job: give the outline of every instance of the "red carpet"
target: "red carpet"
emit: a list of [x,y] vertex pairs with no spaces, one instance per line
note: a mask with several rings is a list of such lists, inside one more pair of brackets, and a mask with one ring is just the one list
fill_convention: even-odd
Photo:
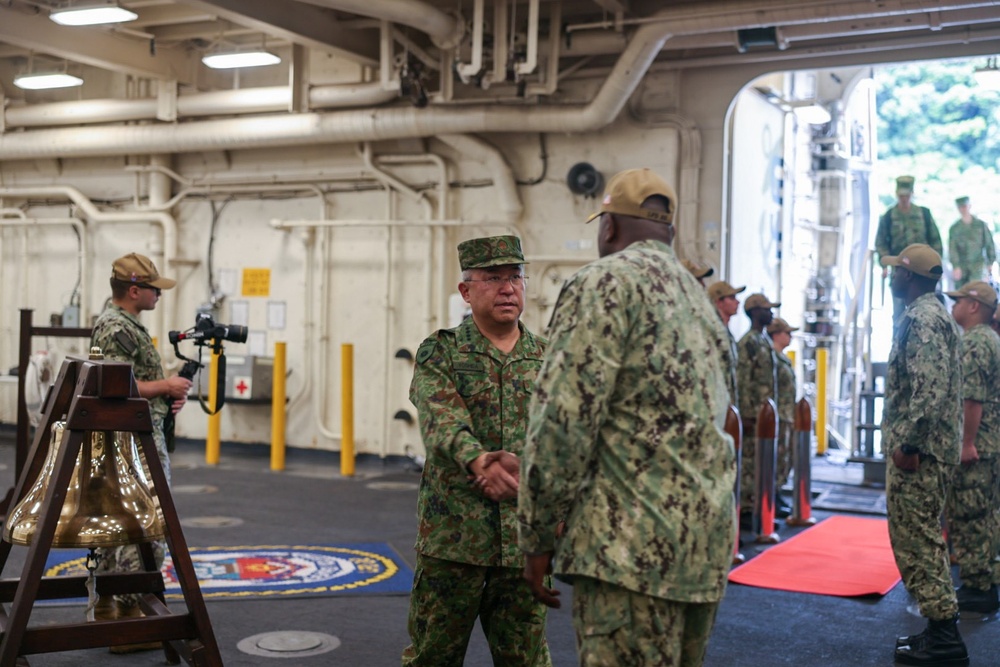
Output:
[[891,550],[886,520],[843,516],[833,516],[771,548],[730,572],[730,582],[772,589],[837,596],[884,595],[901,580]]

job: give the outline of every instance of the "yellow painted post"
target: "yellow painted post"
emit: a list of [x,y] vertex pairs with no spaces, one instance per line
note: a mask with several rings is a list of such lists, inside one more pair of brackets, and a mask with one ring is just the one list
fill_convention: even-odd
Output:
[[216,411],[218,399],[217,387],[219,367],[219,353],[213,351],[210,364],[209,375],[209,392],[208,403],[212,412],[208,419],[208,428],[206,442],[206,463],[210,465],[218,465],[220,458],[220,451],[221,413]]
[[286,370],[286,350],[287,344],[283,342],[276,342],[273,362],[272,397],[271,462],[270,466],[272,471],[281,471],[285,469],[285,461],[286,445],[285,436]]
[[794,350],[787,350],[786,355],[789,359],[791,363],[792,369],[794,374],[795,370],[796,354]]
[[816,351],[816,370],[817,410],[816,429],[817,443],[816,456],[822,456],[826,454],[827,446],[827,381],[828,359],[828,349],[819,347]]
[[354,430],[353,362],[353,344],[342,344],[341,366],[342,402],[342,425],[341,460],[341,475],[346,476],[353,476],[355,471]]

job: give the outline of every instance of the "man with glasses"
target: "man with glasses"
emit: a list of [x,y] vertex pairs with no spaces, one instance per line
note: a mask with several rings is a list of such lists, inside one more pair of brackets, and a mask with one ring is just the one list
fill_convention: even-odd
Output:
[[[111,302],[98,318],[92,331],[91,346],[101,347],[105,359],[131,363],[140,396],[149,400],[155,446],[168,483],[170,479],[170,465],[162,422],[169,412],[177,413],[185,404],[191,381],[178,375],[165,377],[158,352],[149,333],[139,320],[141,312],[155,309],[163,290],[173,288],[177,281],[161,276],[150,258],[136,253],[130,253],[113,261],[110,283],[112,294]],[[120,547],[99,549],[97,572],[136,571],[142,568],[137,546],[126,545]],[[102,597],[94,611],[98,621],[142,616],[137,594],[112,598]],[[161,648],[158,642],[110,647],[113,654]],[[156,566],[162,566],[165,548],[163,542],[152,542]]]
[[403,666],[461,667],[477,616],[481,622],[495,665],[546,667],[552,665],[545,637],[545,606],[534,600],[522,574],[524,558],[518,548],[516,515],[519,459],[524,443],[528,406],[546,342],[520,323],[525,293],[524,258],[518,237],[498,236],[465,241],[457,246],[463,281],[457,286],[472,312],[458,327],[436,331],[419,346],[409,397],[417,409],[426,458],[418,499],[417,557],[408,620],[411,645],[403,651]]

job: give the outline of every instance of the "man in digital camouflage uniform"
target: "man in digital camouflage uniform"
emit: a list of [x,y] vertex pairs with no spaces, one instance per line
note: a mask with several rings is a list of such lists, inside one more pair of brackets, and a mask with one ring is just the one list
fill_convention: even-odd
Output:
[[[403,651],[403,666],[461,667],[477,616],[482,626],[496,665],[543,667],[552,665],[545,637],[545,606],[535,601],[522,575],[524,559],[517,546],[516,499],[518,460],[523,448],[528,406],[546,342],[533,334],[519,321],[524,305],[525,278],[520,240],[512,235],[467,240],[457,246],[463,279],[458,288],[473,314],[456,328],[436,331],[419,346],[409,397],[417,409],[426,456],[418,498],[417,558],[407,626],[412,644]],[[502,466],[501,459],[513,460],[513,466]],[[513,470],[513,481],[500,478]],[[478,486],[470,482],[470,476],[484,483]]]
[[[896,188],[897,204],[887,210],[879,220],[875,241],[875,248],[879,257],[896,256],[909,245],[919,243],[928,245],[940,255],[944,254],[939,230],[929,209],[912,203],[915,180],[913,176],[901,176],[896,179]],[[901,299],[893,297],[893,317],[894,333],[897,328],[905,306]],[[887,275],[889,270],[883,269],[883,280]]]
[[970,197],[964,196],[955,200],[961,217],[949,228],[949,248],[948,259],[952,266],[952,276],[956,288],[960,288],[968,282],[982,280],[992,268],[997,258],[992,234],[986,223],[971,213]]
[[787,484],[793,465],[793,451],[792,440],[797,392],[793,365],[791,359],[783,353],[791,341],[791,334],[799,328],[793,327],[783,318],[775,318],[767,328],[767,332],[773,344],[777,361],[777,388],[776,401],[779,421],[777,450],[778,454],[775,488],[779,490]]
[[718,281],[707,287],[707,296],[714,306],[724,326],[727,335],[728,345],[723,348],[723,367],[727,374],[727,384],[729,391],[730,403],[738,410],[740,406],[737,382],[738,352],[737,343],[729,327],[729,322],[739,309],[739,301],[736,295],[745,291],[746,287],[742,286],[738,288],[731,286],[727,281]]
[[989,326],[997,308],[997,294],[991,286],[982,281],[967,282],[960,290],[946,293],[955,300],[951,314],[964,331],[961,346],[963,380],[962,387],[964,422],[961,463],[955,472],[947,507],[949,534],[962,579],[957,597],[959,610],[989,614],[1000,609],[996,584],[1000,583],[1000,562],[997,557],[1000,546],[1000,395],[1000,338]]
[[[185,404],[191,381],[178,375],[165,377],[159,354],[148,331],[139,320],[140,313],[156,308],[162,291],[173,288],[177,281],[161,276],[150,258],[136,253],[131,253],[113,261],[110,283],[112,294],[111,303],[98,318],[92,331],[91,346],[100,347],[106,360],[131,363],[139,394],[149,400],[155,446],[168,483],[170,479],[170,464],[163,428],[164,417],[172,410],[175,414]],[[142,569],[138,548],[132,544],[119,547],[99,549],[97,572],[134,571]],[[95,616],[100,620],[141,616],[137,594],[114,599],[102,598],[95,609]],[[123,653],[137,650],[160,648],[160,643],[114,646],[110,652]],[[157,541],[152,543],[156,564],[162,566],[166,544]]]
[[533,399],[521,473],[519,504],[520,545],[527,555],[525,573],[537,598],[558,608],[558,591],[546,586],[543,576],[551,565],[559,578],[573,583],[573,616],[581,665],[700,665],[725,586],[734,545],[734,452],[732,440],[723,430],[728,398],[720,354],[726,333],[696,280],[681,264],[671,248],[677,199],[673,189],[648,169],[622,171],[609,182],[599,217],[598,242],[600,258],[577,272],[563,287],[552,317],[549,346]]
[[[740,488],[741,492],[740,507],[744,527],[748,527],[755,500],[755,462],[758,412],[766,399],[777,401],[777,383],[778,361],[766,328],[774,319],[772,308],[781,306],[780,302],[771,302],[763,293],[749,295],[744,303],[744,310],[751,321],[751,326],[738,343],[737,381],[739,397],[739,406],[743,427],[741,474]],[[774,516],[781,518],[788,517],[790,509],[777,494]],[[782,442],[779,436],[776,451],[779,461],[782,456],[781,448]]]
[[886,498],[889,533],[895,560],[907,590],[918,602],[921,614],[929,619],[926,629],[917,635],[896,638],[895,661],[909,665],[968,665],[967,650],[957,628],[958,608],[940,523],[950,479],[959,463],[962,437],[962,370],[959,356],[960,338],[958,327],[934,294],[943,271],[940,254],[925,244],[912,244],[897,255],[881,257],[882,266],[894,268],[890,285],[894,296],[907,305],[895,335],[888,362],[882,429],[882,444],[887,457]]

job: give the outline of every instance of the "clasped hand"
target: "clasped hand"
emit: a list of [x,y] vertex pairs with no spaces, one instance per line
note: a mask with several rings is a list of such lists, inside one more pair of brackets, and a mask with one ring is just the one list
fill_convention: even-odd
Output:
[[469,465],[471,482],[488,498],[497,502],[506,499],[512,499],[517,497],[519,482],[520,462],[517,456],[510,452],[501,450],[482,454]]

